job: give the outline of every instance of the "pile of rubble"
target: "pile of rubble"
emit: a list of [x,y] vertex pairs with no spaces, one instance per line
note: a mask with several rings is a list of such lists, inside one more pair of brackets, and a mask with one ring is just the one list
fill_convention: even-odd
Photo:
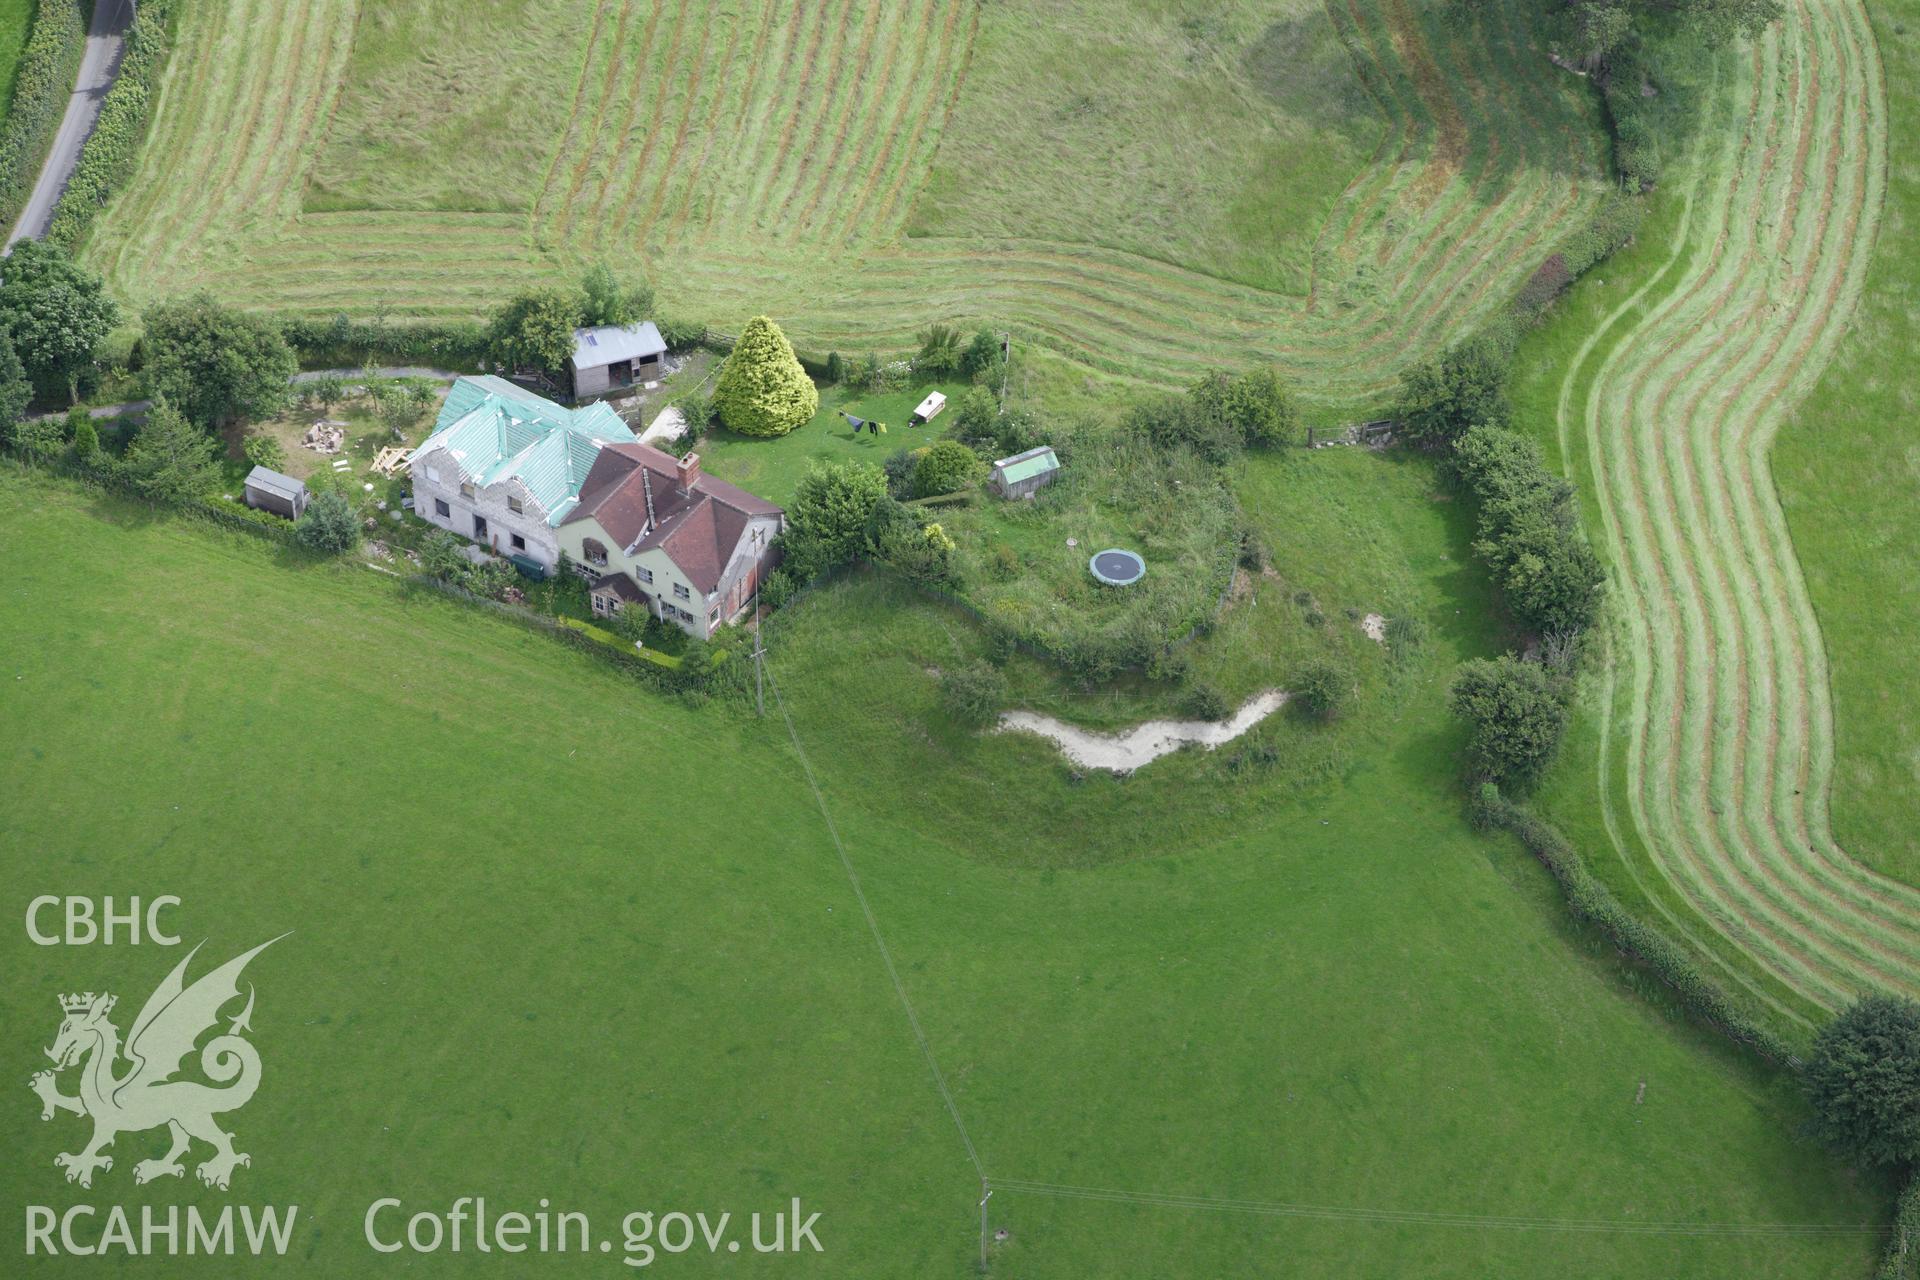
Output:
[[345,423],[329,420],[314,423],[301,439],[304,446],[321,454],[335,454],[340,452],[344,446],[346,436]]

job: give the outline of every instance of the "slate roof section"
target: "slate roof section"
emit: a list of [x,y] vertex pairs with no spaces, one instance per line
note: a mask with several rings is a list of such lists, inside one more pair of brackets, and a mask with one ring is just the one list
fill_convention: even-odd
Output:
[[598,326],[574,329],[575,349],[571,359],[572,367],[576,370],[603,366],[625,360],[636,360],[665,354],[667,347],[656,325],[651,320],[628,326]]
[[592,517],[629,555],[659,546],[696,588],[707,595],[717,590],[752,518],[781,515],[783,509],[738,487],[700,473],[687,491],[679,486],[680,460],[658,449],[636,443],[610,445],[602,450],[580,491],[578,503],[562,523]]
[[458,378],[443,404],[435,432],[412,453],[409,468],[434,451],[445,448],[459,464],[463,481],[482,488],[516,477],[546,514],[549,526],[558,525],[575,504],[582,485],[604,445],[634,442],[633,433],[611,408],[598,403],[573,411],[498,377],[488,375]]
[[589,584],[589,592],[609,594],[627,604],[637,603],[645,598],[640,586],[624,571],[599,576]]

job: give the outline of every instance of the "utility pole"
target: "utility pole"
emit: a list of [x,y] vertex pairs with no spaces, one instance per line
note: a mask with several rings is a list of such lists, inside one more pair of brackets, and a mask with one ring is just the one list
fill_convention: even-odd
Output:
[[1011,331],[1003,331],[1002,337],[1003,347],[1002,374],[1002,382],[999,399],[1001,412],[1005,412],[1005,403],[1007,391],[1007,380],[1011,359]]
[[980,1270],[984,1275],[988,1268],[987,1204],[993,1193],[983,1176],[981,1183],[983,1193],[980,1202]]
[[755,663],[756,687],[756,715],[764,719],[763,672],[763,662],[764,648],[761,642],[760,599],[760,585],[764,567],[762,560],[765,549],[765,528],[755,529],[752,540],[759,552],[756,556],[754,603],[754,619],[755,623],[753,656]]

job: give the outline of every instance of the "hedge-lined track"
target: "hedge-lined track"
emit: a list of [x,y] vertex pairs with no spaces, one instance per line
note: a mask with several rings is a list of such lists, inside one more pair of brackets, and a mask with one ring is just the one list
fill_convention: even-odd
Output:
[[[1373,159],[1334,202],[1312,243],[1310,288],[1304,297],[1257,287],[1099,244],[988,236],[908,236],[909,222],[987,12],[970,0],[839,0],[812,12],[689,0],[580,0],[581,57],[566,122],[526,214],[301,210],[302,166],[324,143],[326,115],[343,89],[359,7],[356,0],[287,7],[242,0],[228,6],[189,4],[140,172],[102,219],[88,254],[136,302],[200,287],[308,316],[382,309],[397,317],[472,316],[517,283],[569,271],[591,257],[647,262],[669,310],[725,325],[756,309],[779,313],[798,342],[816,349],[897,349],[934,318],[1003,325],[1072,362],[1121,378],[1182,378],[1209,366],[1277,362],[1316,400],[1358,404],[1381,395],[1402,365],[1492,315],[1565,234],[1581,225],[1598,194],[1604,159],[1572,92],[1512,21],[1462,34],[1407,0],[1329,0],[1327,10],[1387,125]],[[246,143],[228,145],[236,121],[246,122]]]
[[1854,864],[1832,840],[1825,811],[1832,760],[1831,706],[1819,633],[1767,469],[1767,450],[1780,423],[1821,372],[1858,299],[1880,209],[1888,154],[1883,82],[1871,31],[1858,0],[1806,1],[1729,72],[1730,87],[1703,128],[1685,216],[1659,280],[1618,309],[1570,369],[1560,402],[1563,439],[1582,432],[1618,582],[1611,736],[1622,744],[1631,834],[1619,844],[1630,865],[1643,859],[1671,912],[1696,912],[1723,941],[1696,943],[1723,962],[1736,955],[1791,995],[1770,1000],[1789,1017],[1837,1005],[1869,985],[1920,992],[1920,893]]

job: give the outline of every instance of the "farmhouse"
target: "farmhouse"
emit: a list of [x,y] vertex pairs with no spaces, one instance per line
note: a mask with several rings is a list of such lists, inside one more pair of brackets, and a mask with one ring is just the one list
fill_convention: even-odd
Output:
[[290,519],[298,519],[306,507],[309,495],[304,482],[262,466],[255,465],[244,480],[244,496],[247,507],[271,511]]
[[679,459],[644,444],[620,443],[602,449],[579,491],[579,502],[559,524],[559,544],[589,582],[594,612],[606,615],[637,605],[703,639],[747,606],[763,573],[772,566],[772,542],[785,527],[782,508],[701,472],[698,454]]
[[656,325],[650,321],[624,327],[602,326],[575,329],[575,349],[571,359],[573,391],[576,400],[601,395],[656,379],[660,376],[667,347]]
[[415,511],[423,518],[502,555],[524,559],[550,571],[559,561],[558,527],[576,505],[583,484],[603,446],[634,442],[633,432],[603,403],[570,410],[492,375],[458,378],[446,398],[432,435],[415,450],[407,465],[413,479]]
[[1039,446],[994,462],[988,482],[989,487],[1004,499],[1030,498],[1056,478],[1061,466],[1051,447]]

